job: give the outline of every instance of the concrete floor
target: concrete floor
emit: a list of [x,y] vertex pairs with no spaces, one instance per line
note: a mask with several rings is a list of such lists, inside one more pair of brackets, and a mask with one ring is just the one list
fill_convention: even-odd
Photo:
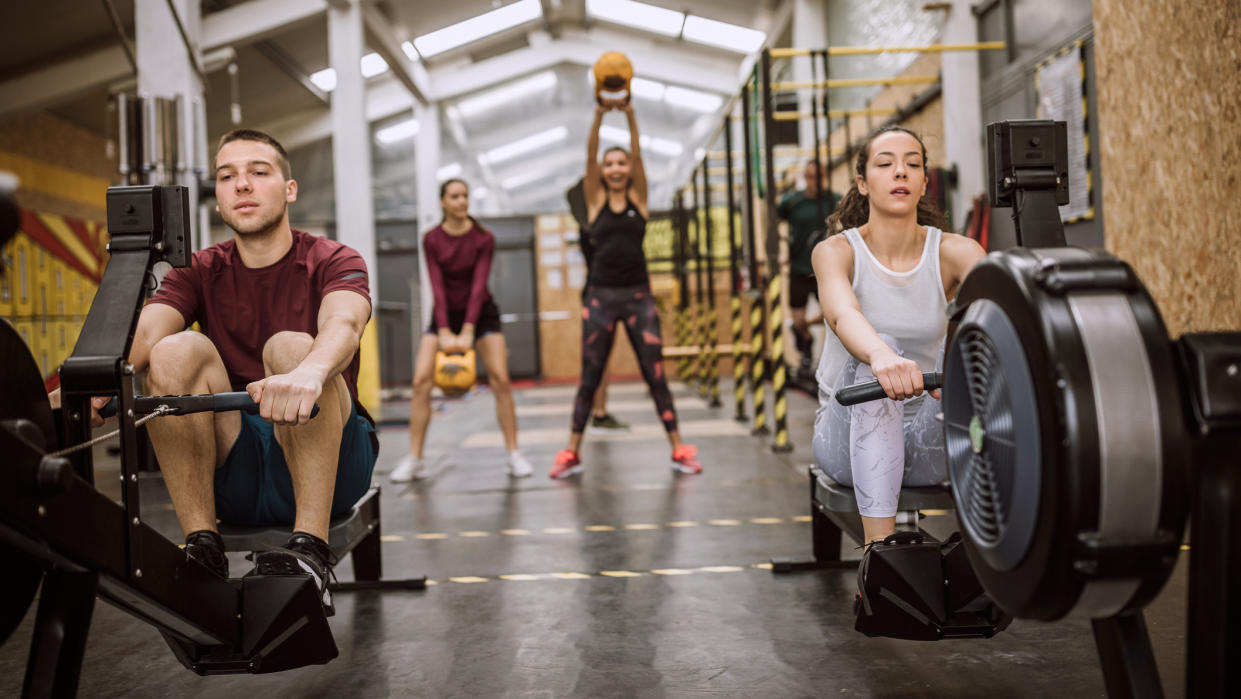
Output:
[[[699,446],[706,473],[696,477],[676,475],[667,468],[669,450],[641,384],[614,385],[611,408],[635,428],[629,436],[588,439],[582,455],[588,471],[579,479],[562,482],[547,480],[546,470],[567,434],[572,387],[526,388],[517,397],[524,452],[537,466],[533,479],[507,479],[490,395],[484,390],[445,404],[432,423],[428,449],[434,476],[407,487],[387,483],[386,475],[407,446],[403,427],[384,428],[376,479],[383,484],[384,567],[388,578],[425,574],[435,583],[424,592],[338,593],[331,625],[341,656],[327,665],[268,675],[199,677],[179,666],[155,629],[105,604],[97,606],[81,681],[81,696],[512,697],[662,697],[985,696],[989,697],[1102,696],[1105,692],[1087,622],[1049,624],[1017,621],[995,639],[921,643],[869,639],[852,630],[855,574],[832,571],[776,576],[759,566],[774,557],[808,559],[810,544],[806,475],[814,401],[798,392],[789,394],[790,434],[797,451],[780,456],[731,419],[732,407],[710,410],[684,386],[673,387],[684,434]],[[1146,614],[1167,694],[1183,694],[1185,558],[1168,586]],[[32,613],[0,652],[0,696],[18,695],[33,620]],[[177,530],[160,480],[144,480],[144,516],[172,536]],[[115,464],[103,459],[99,483],[114,482]],[[386,405],[384,418],[401,417],[404,404]],[[927,519],[929,528],[952,527],[947,517]],[[236,576],[249,565],[238,556],[231,562]],[[343,580],[352,574],[347,560],[338,569]]]

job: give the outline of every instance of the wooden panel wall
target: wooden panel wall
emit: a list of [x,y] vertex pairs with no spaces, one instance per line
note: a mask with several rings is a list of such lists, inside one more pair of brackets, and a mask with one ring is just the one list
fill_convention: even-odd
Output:
[[1106,249],[1132,263],[1160,306],[1171,333],[1241,328],[1241,145],[1241,4],[1234,0],[1201,0],[1191,3],[1156,0],[1095,0],[1093,7],[1103,179],[1103,202],[1108,214],[1104,232]]

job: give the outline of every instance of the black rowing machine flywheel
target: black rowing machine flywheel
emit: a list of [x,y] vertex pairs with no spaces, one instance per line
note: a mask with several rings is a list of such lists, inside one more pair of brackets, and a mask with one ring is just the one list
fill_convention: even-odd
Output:
[[950,476],[959,521],[971,564],[993,601],[1015,617],[1052,620],[1067,616],[1102,618],[1143,606],[1164,586],[1177,557],[1185,518],[1187,451],[1184,410],[1176,383],[1172,346],[1156,306],[1128,264],[1106,254],[1067,247],[993,253],[968,275],[954,304],[954,322],[945,369],[944,414]]
[[[54,451],[56,436],[52,414],[39,369],[19,332],[5,320],[0,319],[0,376],[0,426],[8,435],[38,451]],[[0,542],[0,559],[4,560],[4,574],[0,576],[0,643],[10,635],[25,615],[35,595],[43,573],[42,567],[27,553]],[[9,454],[0,462],[0,468],[34,468],[33,463],[21,463],[17,454]]]

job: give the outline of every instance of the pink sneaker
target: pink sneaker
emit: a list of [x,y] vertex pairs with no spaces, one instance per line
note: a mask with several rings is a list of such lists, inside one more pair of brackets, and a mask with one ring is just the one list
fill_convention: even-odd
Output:
[[684,444],[674,449],[672,456],[671,468],[684,474],[696,475],[702,473],[703,467],[696,457],[698,451],[695,445]]
[[549,477],[556,479],[563,479],[581,473],[582,469],[581,461],[577,453],[568,449],[563,449],[557,455],[553,466],[549,473]]

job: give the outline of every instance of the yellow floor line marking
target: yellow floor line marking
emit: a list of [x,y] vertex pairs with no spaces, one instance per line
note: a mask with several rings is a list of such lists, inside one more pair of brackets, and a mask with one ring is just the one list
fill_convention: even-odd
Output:
[[644,575],[643,573],[631,571],[601,571],[599,575],[610,577],[626,578],[629,577],[640,577]]
[[498,579],[509,581],[536,581],[541,579],[539,575],[523,574],[511,574],[507,575],[500,575]]
[[716,573],[739,572],[744,570],[744,568],[737,566],[710,566],[700,568],[701,571]]
[[[551,535],[569,535],[580,531],[593,532],[613,532],[621,530],[636,531],[650,531],[665,528],[689,528],[701,526],[701,522],[681,520],[667,522],[662,525],[653,523],[633,523],[622,525],[608,525],[598,524],[585,526],[580,529],[569,527],[547,527],[537,531]],[[769,517],[757,517],[746,520],[730,519],[708,519],[707,524],[720,527],[741,525],[747,523],[762,525],[780,524],[790,522],[811,522],[811,516],[796,516],[791,518]],[[413,535],[418,540],[441,540],[452,538],[452,534],[433,532],[427,532]],[[457,532],[455,536],[461,538],[481,538],[491,536],[493,532],[473,530]],[[527,536],[535,532],[528,529],[502,529],[495,533],[506,536]],[[407,538],[401,535],[382,535],[381,540],[385,542],[401,542]]]
[[941,516],[949,514],[952,511],[941,509],[924,509],[919,511],[926,516]]
[[449,578],[450,581],[456,583],[469,584],[487,582],[488,578],[472,576],[464,576],[462,577],[455,577]]
[[636,523],[624,525],[624,529],[635,531],[654,530],[659,529],[659,526],[655,524],[645,523]]
[[395,535],[381,535],[380,538],[381,542],[401,542],[405,540],[405,536]]
[[754,568],[765,570],[771,570],[773,566],[769,563],[764,563],[754,564]]
[[552,578],[570,580],[583,579],[588,579],[592,577],[591,575],[575,572],[564,572],[560,573],[552,573]]
[[752,518],[748,521],[755,524],[779,524],[785,521],[783,518],[771,517],[762,517],[758,518]]
[[568,534],[575,533],[578,531],[572,528],[557,527],[553,528],[545,528],[541,531],[546,534]]
[[425,581],[425,585],[430,586],[432,586],[440,584],[440,583],[434,580],[429,579]]
[[587,531],[594,532],[609,532],[616,531],[616,527],[609,525],[590,525],[583,528]]
[[808,515],[801,515],[793,517],[793,521],[798,522],[812,522],[812,517]]
[[658,575],[670,576],[689,575],[695,571],[683,569],[656,569],[649,572]]
[[522,536],[529,535],[531,531],[524,529],[504,529],[500,530],[500,534],[508,536]]
[[693,521],[673,521],[671,522],[667,522],[665,526],[670,527],[683,528],[692,527],[696,527],[700,523]]
[[416,538],[423,540],[436,540],[443,539],[447,538],[447,535],[442,533],[425,533],[416,535]]
[[459,537],[472,538],[488,537],[490,533],[485,531],[465,531],[457,533]]
[[712,520],[709,520],[708,524],[715,526],[736,526],[741,524],[740,520],[730,519],[716,519]]
[[1186,551],[1190,550],[1190,546],[1187,544],[1182,544],[1179,550]]

